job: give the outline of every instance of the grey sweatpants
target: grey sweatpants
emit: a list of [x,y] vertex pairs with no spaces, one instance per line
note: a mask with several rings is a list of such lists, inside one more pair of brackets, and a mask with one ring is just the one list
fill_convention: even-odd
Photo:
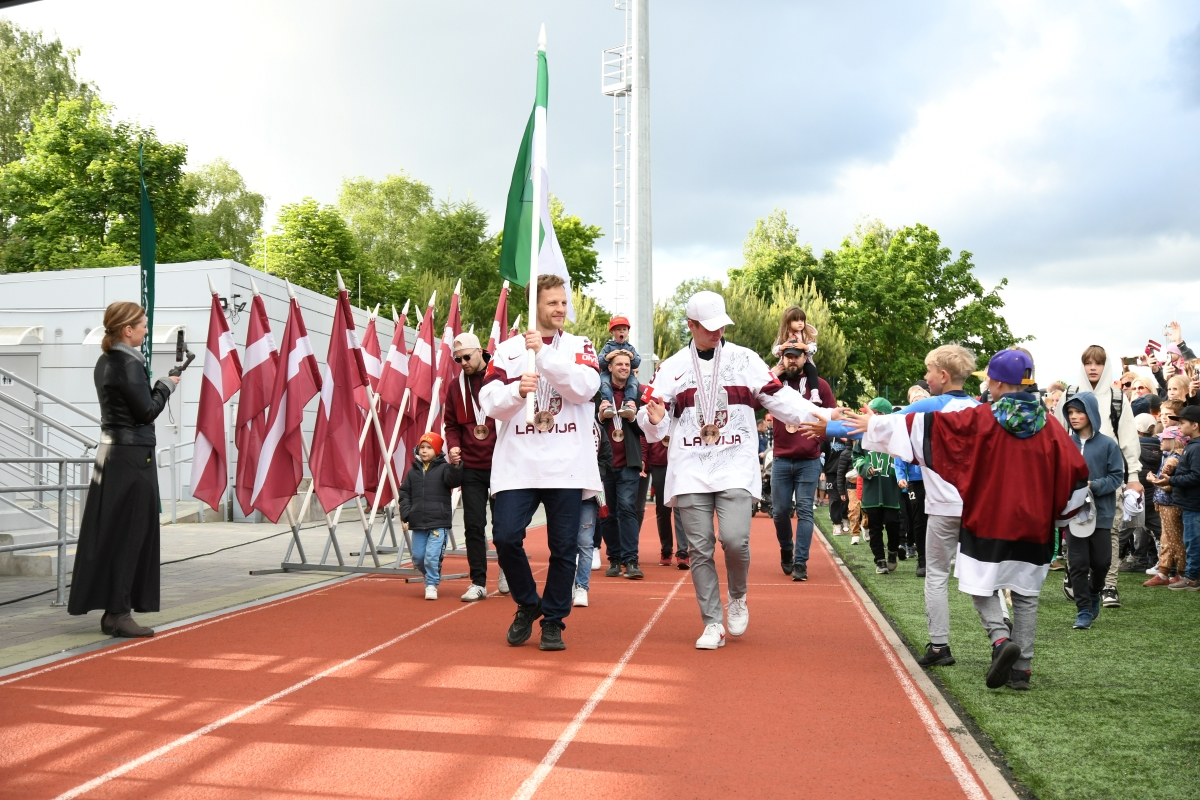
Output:
[[[723,623],[724,616],[719,583],[714,559],[716,538],[719,533],[725,559],[729,596],[742,599],[747,593],[747,578],[750,559],[749,536],[754,499],[745,489],[733,489],[712,493],[679,494],[675,499],[687,536],[691,575],[697,599],[705,625]],[[714,530],[714,514],[718,525]]]
[[958,547],[961,518],[957,516],[932,515],[928,516],[926,530],[926,573],[924,589],[928,631],[931,643],[938,646],[949,643],[950,621],[948,598],[948,584],[951,568],[951,560],[955,557]]
[[[1013,591],[1011,597],[1013,608],[1013,627],[1011,638],[1021,649],[1021,657],[1014,663],[1014,670],[1030,670],[1034,649],[1034,644],[1037,622],[1038,596],[1026,596]],[[1010,636],[1005,620],[1003,598],[994,594],[989,596],[972,596],[975,608],[993,644],[999,640]]]

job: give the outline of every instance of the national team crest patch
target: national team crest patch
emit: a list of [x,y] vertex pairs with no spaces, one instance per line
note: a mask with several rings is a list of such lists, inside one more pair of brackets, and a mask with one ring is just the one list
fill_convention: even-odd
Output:
[[562,410],[562,396],[554,395],[549,400],[548,405],[548,409],[553,415],[557,416]]
[[718,428],[724,428],[727,424],[729,420],[728,409],[718,409],[715,414],[714,422]]

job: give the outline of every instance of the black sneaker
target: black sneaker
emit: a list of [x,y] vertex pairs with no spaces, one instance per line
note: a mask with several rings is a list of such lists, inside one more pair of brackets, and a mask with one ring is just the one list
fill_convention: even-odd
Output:
[[913,559],[918,558],[917,548],[913,545],[906,546],[908,558]]
[[888,569],[888,565],[886,561],[881,559],[881,560],[876,561],[876,574],[887,574],[891,571]]
[[1073,589],[1070,582],[1069,576],[1064,578],[1063,583],[1063,593],[1067,600],[1073,603],[1074,601],[1074,596]]
[[792,571],[792,580],[799,582],[807,581],[808,576],[807,573],[807,568],[806,564],[796,563]]
[[915,571],[915,576],[919,578],[924,578],[927,574],[927,570],[925,566],[918,566]]
[[934,666],[948,666],[957,663],[951,652],[950,646],[946,644],[936,647],[931,643],[927,643],[925,655],[917,659],[918,665],[924,668],[928,668]]
[[1022,670],[1012,669],[1006,685],[1011,689],[1024,691],[1030,689],[1031,670]]
[[903,546],[893,555],[900,561],[905,561],[908,556],[907,548]]
[[898,552],[890,552],[886,563],[889,572],[894,571],[897,567]]
[[507,642],[513,646],[518,646],[526,642],[531,636],[534,622],[543,615],[541,602],[530,605],[519,605],[507,634]]
[[791,549],[781,549],[781,565],[784,575],[793,575],[794,551]]
[[558,651],[565,650],[566,646],[562,639],[561,634],[562,630],[557,624],[547,623],[542,626],[542,631],[539,649],[543,651]]
[[1101,590],[1101,602],[1104,608],[1120,608],[1121,604],[1117,588],[1113,587],[1106,587]]
[[615,562],[610,562],[610,566],[605,572],[606,577],[621,577],[621,563],[613,561]]
[[990,689],[995,689],[1005,685],[1015,662],[1020,658],[1021,648],[1010,639],[1003,639],[992,646],[992,663],[986,675],[986,686]]
[[630,561],[625,566],[625,573],[624,577],[635,580],[639,580],[644,578],[644,574],[638,565],[638,561]]

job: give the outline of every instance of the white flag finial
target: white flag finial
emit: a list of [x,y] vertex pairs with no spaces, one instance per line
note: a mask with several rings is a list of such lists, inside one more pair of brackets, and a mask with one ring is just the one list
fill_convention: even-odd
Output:
[[339,292],[346,291],[346,287],[343,280],[339,270],[336,271],[337,283]]
[[211,294],[215,295],[217,294],[217,290],[213,281],[211,275],[206,275],[208,282],[209,289]]
[[509,281],[507,280],[506,279],[503,283],[503,289],[509,289],[510,285]]
[[544,52],[546,49],[546,28],[543,22],[541,26],[538,39],[538,50]]
[[253,295],[257,297],[260,293],[255,281],[251,276],[250,283]]
[[432,294],[428,303],[428,308],[434,308],[437,292],[437,290],[434,290]]
[[461,292],[461,278],[459,278],[456,284],[453,294],[458,296]]
[[405,303],[402,309],[401,313],[406,319],[409,311],[410,305],[410,300],[406,299]]
[[378,313],[380,306],[378,302],[369,315],[369,320],[372,320],[378,317]]
[[393,321],[395,324],[399,324],[399,315],[393,303],[391,307],[393,316]]
[[295,299],[296,296],[293,288],[289,280],[285,278],[285,284],[289,298]]

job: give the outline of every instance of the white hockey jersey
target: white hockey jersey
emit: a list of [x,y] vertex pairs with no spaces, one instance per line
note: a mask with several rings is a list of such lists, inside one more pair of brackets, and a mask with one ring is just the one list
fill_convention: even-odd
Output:
[[550,386],[547,410],[554,414],[555,426],[544,433],[525,421],[526,400],[519,395],[520,376],[528,369],[524,336],[513,337],[499,344],[488,366],[480,394],[480,405],[483,413],[505,423],[498,433],[492,461],[491,492],[531,488],[581,488],[586,499],[602,491],[593,432],[595,409],[593,401],[600,384],[597,356],[588,338],[562,332],[556,346],[544,345],[536,356],[537,371]]
[[[690,345],[663,361],[654,380],[643,393],[643,397],[653,396],[663,401],[669,411],[657,427],[650,423],[647,406],[639,409],[637,421],[649,442],[660,441],[669,435],[667,471],[664,492],[666,505],[673,506],[675,497],[682,494],[707,493],[739,488],[747,489],[756,499],[762,494],[755,409],[762,406],[786,424],[798,424],[819,417],[828,421],[833,410],[819,407],[801,397],[799,393],[780,382],[758,355],[745,347],[725,342],[722,346],[718,397],[715,422],[721,430],[721,439],[713,445],[703,444],[695,404],[697,385]],[[699,363],[705,391],[711,391],[713,361],[700,359]]]

